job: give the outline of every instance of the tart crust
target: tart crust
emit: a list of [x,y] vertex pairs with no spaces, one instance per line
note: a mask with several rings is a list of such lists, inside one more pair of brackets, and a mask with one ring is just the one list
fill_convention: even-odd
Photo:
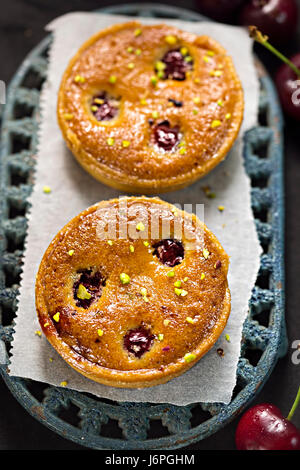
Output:
[[[83,211],[73,219],[56,235],[43,256],[36,279],[36,308],[41,327],[48,340],[66,362],[81,374],[97,382],[116,387],[148,387],[167,382],[191,367],[213,346],[224,329],[230,313],[230,293],[227,280],[228,257],[217,239],[195,215],[188,214],[157,198],[137,197],[126,197],[101,202]],[[167,222],[170,226],[170,238],[178,240],[184,248],[184,257],[174,266],[164,264],[158,256],[155,248],[161,239],[161,232],[150,235],[156,215],[160,232]],[[78,300],[78,278],[85,270],[101,273],[102,287],[90,304],[82,306]],[[125,338],[128,333],[140,328],[149,331],[151,346],[140,355],[136,355],[127,348]],[[120,228],[120,206],[124,210],[125,203],[128,217],[124,225],[131,238],[106,239],[98,228],[103,229],[103,221],[110,222],[114,213],[117,221],[117,234],[123,233]],[[184,221],[187,230],[180,239],[178,230]],[[128,275],[130,280],[127,284],[121,281],[120,273]],[[169,272],[175,272],[172,278]]]
[[[197,36],[164,24],[147,26],[134,21],[112,26],[98,33],[85,42],[70,62],[63,76],[58,95],[57,116],[64,139],[77,160],[87,172],[100,181],[120,190],[146,194],[176,190],[192,183],[209,172],[224,159],[238,135],[243,116],[244,101],[242,87],[231,58],[218,42],[207,36]],[[165,79],[159,78],[156,64],[160,63],[165,53],[171,50],[183,50],[191,60],[191,68],[187,73],[185,80]],[[167,152],[153,143],[153,127],[167,120],[171,127],[178,126],[181,140],[173,150]],[[118,105],[118,114],[109,120],[98,121],[92,111],[93,98],[104,92],[114,98]],[[183,104],[176,107],[174,100]]]

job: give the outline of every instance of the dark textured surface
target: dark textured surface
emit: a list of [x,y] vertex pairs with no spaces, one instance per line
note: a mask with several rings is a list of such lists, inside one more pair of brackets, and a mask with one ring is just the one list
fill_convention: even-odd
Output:
[[[51,7],[40,1],[31,1],[23,2],[11,1],[6,10],[1,16],[0,51],[2,63],[0,78],[6,80],[10,78],[26,53],[40,40],[44,37],[43,26],[52,18],[67,11],[78,9],[91,9],[99,6],[99,2],[91,2],[65,1],[62,6],[58,1],[51,1]],[[286,245],[287,253],[287,321],[290,343],[296,339],[300,339],[300,324],[297,309],[299,297],[297,286],[298,282],[297,275],[299,262],[298,245],[300,227],[298,217],[299,196],[297,196],[300,176],[300,166],[297,146],[298,142],[296,132],[297,124],[287,121],[286,142],[286,177],[287,199],[286,203],[287,227],[287,241]],[[74,449],[79,447],[56,436],[38,423],[25,412],[1,383],[2,402],[0,408],[0,449]],[[300,377],[300,366],[291,365],[290,354],[286,358],[280,361],[267,385],[256,401],[268,400],[273,402],[282,408],[284,413],[288,412],[289,405],[296,390]],[[212,437],[190,447],[196,449],[234,449],[234,430],[237,423],[233,423]],[[264,54],[265,62],[272,70],[277,63]],[[299,412],[295,419],[295,423],[300,425],[300,417]],[[185,7],[192,6],[193,2],[185,2]],[[113,2],[100,2],[102,6]],[[295,45],[291,47],[291,52],[296,50]],[[177,2],[181,7],[183,2]],[[27,29],[26,36],[23,32]],[[30,37],[30,28],[32,32]]]

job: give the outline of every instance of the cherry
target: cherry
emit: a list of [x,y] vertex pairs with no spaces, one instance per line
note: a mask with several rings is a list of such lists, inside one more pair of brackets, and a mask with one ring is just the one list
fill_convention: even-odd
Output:
[[[187,71],[192,69],[193,63],[190,56],[184,56],[177,48],[176,50],[170,50],[165,53],[161,60],[162,63],[165,64],[165,68],[163,70],[163,75],[162,79],[171,79],[179,81],[185,80]],[[189,57],[190,61],[187,60]]]
[[295,0],[252,0],[243,7],[240,16],[240,23],[244,25],[254,25],[261,30],[272,39],[272,42],[280,43],[285,42],[291,38],[295,32],[297,27],[297,20],[298,12]]
[[138,327],[138,328],[130,330],[124,337],[124,346],[127,350],[129,352],[133,354],[137,357],[140,358],[143,354],[149,350],[152,345],[155,336],[151,334],[150,330],[142,326]]
[[268,42],[268,37],[263,35],[255,26],[249,26],[250,36],[269,50],[281,60],[285,63],[283,64],[277,73],[276,78],[276,82],[277,88],[281,101],[283,107],[288,114],[298,120],[300,120],[300,54],[295,55],[291,60],[286,57]]
[[184,248],[182,243],[178,240],[169,239],[165,239],[153,245],[154,250],[153,254],[155,254],[162,263],[170,267],[173,267],[181,263],[184,257]]
[[242,417],[238,425],[236,432],[236,446],[238,450],[300,450],[300,432],[290,421],[297,407],[300,400],[300,386],[295,401],[287,418],[283,417],[279,408],[271,404],[263,404],[257,405],[249,409]]
[[[295,72],[288,65],[284,64],[279,68],[275,78],[275,81],[282,106],[286,113],[295,119],[300,121],[300,76],[297,76]],[[290,59],[292,63],[294,63],[300,70],[300,52]]]
[[202,13],[220,21],[226,21],[232,19],[232,18],[238,9],[246,0],[198,0],[197,5],[199,9]]
[[178,126],[171,128],[169,121],[166,120],[158,124],[153,130],[153,137],[156,145],[165,151],[170,151],[174,150],[176,146],[179,141],[179,130]]
[[[87,309],[91,304],[95,300],[101,296],[103,288],[105,285],[105,280],[100,272],[95,272],[93,275],[92,270],[88,269],[77,272],[81,274],[78,280],[74,283],[73,288],[73,292],[75,301],[77,306]],[[84,286],[90,296],[89,298],[83,299],[77,297],[78,291],[80,285]]]

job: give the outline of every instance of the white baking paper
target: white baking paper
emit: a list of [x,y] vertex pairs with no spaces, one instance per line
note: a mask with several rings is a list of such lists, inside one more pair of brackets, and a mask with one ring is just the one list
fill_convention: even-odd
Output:
[[[189,371],[165,384],[138,390],[113,388],[96,383],[82,376],[66,364],[50,345],[44,337],[39,337],[34,333],[39,327],[35,309],[34,293],[35,277],[43,254],[53,237],[68,221],[82,210],[98,201],[118,196],[120,193],[97,182],[80,167],[67,149],[58,126],[56,118],[57,93],[62,75],[70,59],[81,44],[96,32],[114,23],[125,22],[128,18],[92,13],[79,13],[66,14],[52,22],[46,29],[55,33],[50,55],[48,78],[42,93],[42,119],[34,189],[31,199],[32,208],[30,213],[23,272],[10,369],[11,375],[25,377],[55,385],[67,380],[69,388],[92,393],[101,397],[119,401],[148,402],[165,402],[182,405],[194,402],[229,402],[236,382],[236,371],[240,350],[242,327],[248,308],[248,303],[258,270],[261,250],[257,237],[250,202],[250,183],[243,166],[242,149],[242,133],[256,124],[258,100],[258,81],[253,63],[252,44],[245,31],[240,28],[210,23],[192,23],[174,20],[165,20],[176,27],[198,34],[207,34],[221,42],[231,55],[243,84],[245,95],[245,115],[242,132],[228,158],[206,178],[181,191],[165,194],[162,198],[173,203],[205,203],[205,223],[217,236],[230,257],[229,283],[232,297],[232,311],[225,331],[216,344],[204,358]],[[216,194],[216,199],[207,199],[201,189],[208,184]],[[51,186],[52,194],[43,194],[43,185]],[[220,357],[215,350],[221,347],[225,351],[224,357]],[[144,19],[145,23],[152,24],[163,20]],[[225,205],[223,213],[218,211],[218,205]],[[230,342],[225,341],[225,333],[229,334]]]

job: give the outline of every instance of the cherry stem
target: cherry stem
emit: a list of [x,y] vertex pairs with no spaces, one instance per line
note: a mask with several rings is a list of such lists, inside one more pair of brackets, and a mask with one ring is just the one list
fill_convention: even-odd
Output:
[[268,36],[264,35],[258,30],[256,26],[249,26],[249,31],[250,37],[251,37],[256,41],[265,47],[269,50],[275,55],[292,69],[296,75],[300,77],[300,69],[296,67],[296,65],[285,56],[278,50],[268,42]]
[[295,412],[300,401],[300,385],[295,399],[295,400],[289,413],[287,417],[287,420],[291,420]]

